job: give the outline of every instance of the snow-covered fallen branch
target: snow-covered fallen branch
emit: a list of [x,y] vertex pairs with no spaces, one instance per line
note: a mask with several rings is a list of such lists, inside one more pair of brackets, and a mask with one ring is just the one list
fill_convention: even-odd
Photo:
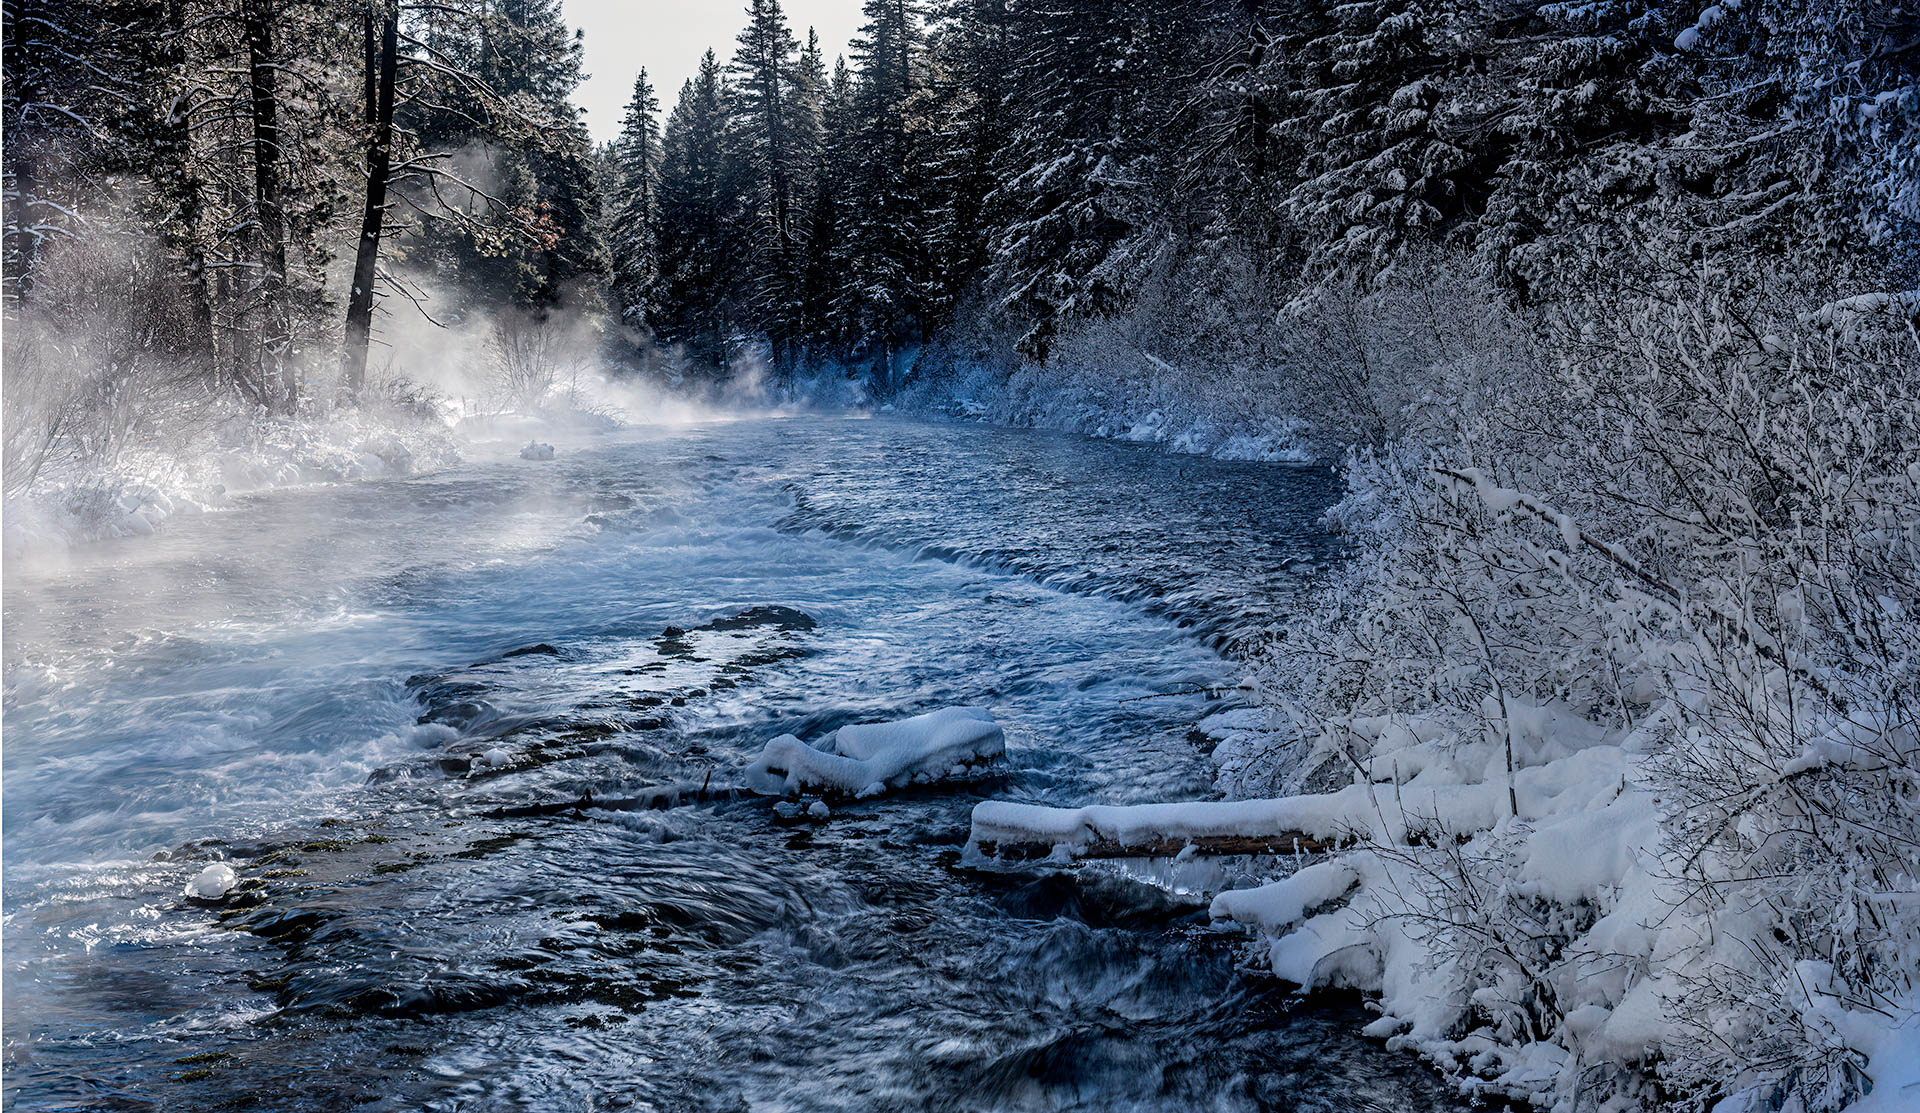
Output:
[[1078,808],[1057,808],[1000,801],[984,801],[973,809],[969,848],[989,857],[1107,858],[1133,856],[1172,856],[1184,853],[1234,854],[1320,852],[1351,841],[1347,832],[1336,830],[1301,799],[1208,801],[1120,806],[1094,805]]
[[[1502,785],[1480,784],[1415,787],[1386,784],[1356,784],[1332,793],[1265,799],[1060,808],[987,800],[974,808],[969,845],[985,856],[1083,858],[1178,855],[1187,852],[1214,854],[1272,854],[1315,853],[1363,842],[1397,845],[1425,845],[1495,826],[1508,811]],[[1522,779],[1523,815],[1546,807],[1559,786],[1538,775]]]

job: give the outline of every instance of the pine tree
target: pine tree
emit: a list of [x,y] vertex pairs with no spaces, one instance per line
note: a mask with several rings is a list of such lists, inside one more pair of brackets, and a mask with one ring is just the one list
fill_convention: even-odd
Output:
[[988,200],[995,214],[992,275],[1004,309],[1027,326],[1019,348],[1033,358],[1044,359],[1062,326],[1072,318],[1110,313],[1121,304],[1129,282],[1124,260],[1114,250],[1140,231],[1142,186],[1153,174],[1131,115],[1145,95],[1135,74],[1146,74],[1139,7],[1131,0],[1039,0],[1016,9],[1007,97],[1024,108],[994,170],[998,184]]
[[732,71],[735,75],[733,116],[742,166],[748,177],[745,212],[748,222],[744,259],[748,325],[767,336],[777,368],[789,365],[792,341],[799,329],[799,295],[801,259],[797,198],[814,157],[812,132],[795,57],[796,45],[777,0],[750,0],[748,26],[742,31]]
[[717,371],[730,356],[733,329],[740,316],[738,283],[740,186],[738,162],[732,149],[728,97],[717,56],[709,49],[695,78],[686,83],[665,128],[658,194],[659,331],[663,339],[682,345],[695,362]]
[[[421,7],[407,35],[425,55],[397,112],[418,156],[407,161],[408,179],[396,183],[420,218],[413,254],[449,275],[456,297],[475,305],[509,304],[540,314],[569,296],[582,297],[606,275],[610,266],[600,235],[599,194],[595,187],[591,143],[571,95],[581,80],[581,42],[565,25],[558,0],[459,0]],[[483,152],[494,188],[454,170],[445,154],[463,150]]]
[[652,332],[651,318],[658,274],[654,225],[655,198],[661,161],[661,142],[658,120],[659,105],[644,67],[636,78],[619,137],[612,146],[608,180],[614,191],[607,206],[610,215],[608,235],[612,260],[611,287],[614,309],[622,325],[643,335]]
[[847,277],[847,253],[842,237],[842,205],[848,194],[857,139],[852,103],[852,79],[843,57],[836,59],[833,75],[822,94],[819,113],[821,138],[812,175],[800,299],[802,336],[811,347],[837,357],[845,354],[848,334],[837,309],[842,303],[842,289]]
[[936,322],[951,313],[963,290],[985,269],[989,259],[986,201],[995,184],[993,169],[1009,139],[1014,111],[1001,89],[1011,63],[1011,17],[1007,0],[954,0],[947,7],[930,41],[929,120],[925,164],[932,201],[929,211],[928,243],[936,281],[928,311]]
[[794,73],[793,85],[797,108],[795,123],[801,134],[798,147],[805,157],[796,169],[793,224],[796,246],[792,279],[791,326],[792,362],[805,363],[821,337],[825,300],[816,294],[825,272],[815,272],[821,244],[815,242],[824,235],[824,244],[831,244],[831,230],[822,226],[822,206],[830,207],[824,224],[831,225],[831,198],[821,195],[829,187],[826,174],[828,100],[833,94],[816,30],[809,28],[807,45],[802,49]]
[[866,22],[853,46],[860,73],[852,95],[855,159],[837,229],[848,268],[834,305],[837,326],[858,345],[868,345],[884,386],[894,379],[894,354],[920,337],[927,298],[926,215],[916,173],[919,165],[913,132],[921,36],[916,5],[908,0],[865,0]]

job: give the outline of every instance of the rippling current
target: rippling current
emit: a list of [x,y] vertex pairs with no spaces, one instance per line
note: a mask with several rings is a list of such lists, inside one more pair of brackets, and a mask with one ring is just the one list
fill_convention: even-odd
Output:
[[[164,1110],[1411,1110],[1447,1107],[1445,1092],[1416,1066],[1358,1038],[1358,1006],[1298,1000],[1240,963],[1238,939],[1209,932],[1199,900],[1100,869],[976,868],[960,860],[970,807],[984,794],[1063,804],[1207,796],[1211,777],[1196,719],[1222,705],[1173,693],[1232,681],[1231,647],[1287,615],[1331,552],[1313,523],[1334,482],[1319,469],[1214,462],[1067,436],[907,421],[808,418],[627,431],[537,462],[486,454],[456,469],[402,481],[276,492],[146,538],[6,571],[4,720],[5,1100],[9,1108]],[[988,705],[1008,729],[1009,766],[995,782],[837,805],[828,820],[794,824],[750,798],[648,811],[488,818],[491,809],[686,783],[721,785],[766,741],[957,704]],[[214,859],[236,866],[243,888],[224,908],[189,904],[181,888]]]

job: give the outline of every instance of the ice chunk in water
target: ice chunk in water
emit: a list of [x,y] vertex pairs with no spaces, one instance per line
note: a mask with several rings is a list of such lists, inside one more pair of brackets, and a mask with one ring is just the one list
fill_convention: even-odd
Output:
[[966,775],[1005,754],[1003,731],[988,709],[956,706],[893,722],[847,726],[812,747],[791,734],[772,739],[745,772],[746,784],[755,791],[768,794],[787,794],[810,788],[866,797],[918,780],[922,782]]
[[553,445],[535,441],[530,441],[520,452],[520,458],[527,460],[550,460],[554,458],[555,450]]

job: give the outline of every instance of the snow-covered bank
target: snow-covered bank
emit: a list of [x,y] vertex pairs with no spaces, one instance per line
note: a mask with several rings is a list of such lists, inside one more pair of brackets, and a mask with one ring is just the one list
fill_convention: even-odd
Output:
[[[1920,464],[1920,355],[1903,314],[1831,319],[1774,303],[1739,302],[1710,283],[1680,286],[1582,319],[1577,337],[1547,334],[1546,357],[1501,368],[1503,387],[1392,450],[1353,461],[1347,497],[1329,515],[1358,548],[1311,620],[1294,625],[1257,671],[1278,709],[1277,760],[1240,762],[1225,786],[1244,795],[1368,785],[1352,823],[1425,815],[1447,836],[1420,842],[1375,837],[1269,892],[1222,897],[1214,912],[1251,927],[1274,970],[1305,985],[1353,984],[1379,996],[1375,1033],[1422,1052],[1468,1087],[1559,1110],[1716,1107],[1723,1113],[1913,1106],[1902,1071],[1920,1049],[1920,801]],[[1432,809],[1425,794],[1473,793],[1482,811]]]
[[975,843],[1043,843],[1064,860],[1097,843],[1167,850],[1225,835],[1325,843],[1321,856],[1272,855],[1265,885],[1215,895],[1214,918],[1251,936],[1250,957],[1300,986],[1359,988],[1379,1012],[1368,1033],[1424,1056],[1469,1092],[1567,1113],[1663,1108],[1731,1112],[1920,1109],[1920,728],[1920,355],[1903,309],[1874,298],[1876,317],[1737,300],[1712,276],[1591,312],[1505,363],[1435,368],[1452,406],[1398,412],[1408,432],[1349,460],[1347,495],[1327,516],[1355,548],[1322,597],[1251,665],[1269,709],[1210,722],[1221,790],[1243,801],[1048,810],[992,801],[975,812]]

